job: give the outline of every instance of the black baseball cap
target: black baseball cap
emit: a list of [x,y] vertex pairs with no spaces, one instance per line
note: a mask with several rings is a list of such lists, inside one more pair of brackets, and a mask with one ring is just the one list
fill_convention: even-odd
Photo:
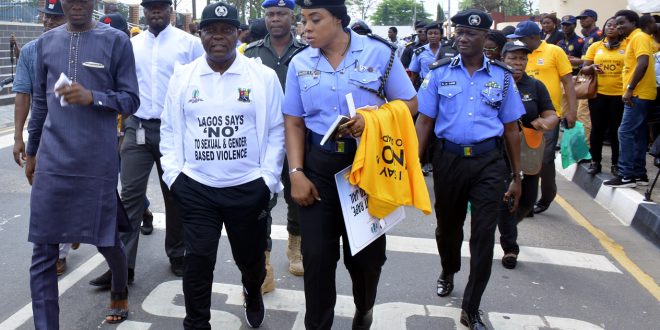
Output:
[[219,2],[209,5],[204,8],[202,13],[202,17],[199,25],[200,29],[201,29],[208,25],[215,23],[226,23],[234,26],[238,29],[241,25],[241,24],[238,18],[237,8],[227,3]]
[[521,50],[524,51],[528,54],[532,52],[526,47],[524,43],[518,40],[508,42],[503,46],[502,51],[502,55],[503,55],[508,52]]
[[593,17],[596,21],[598,17],[597,12],[591,9],[584,9],[580,15],[576,16],[577,19],[582,19],[588,17]]
[[44,8],[39,8],[38,11],[39,11],[46,14],[62,16],[64,15],[60,0],[46,0]]

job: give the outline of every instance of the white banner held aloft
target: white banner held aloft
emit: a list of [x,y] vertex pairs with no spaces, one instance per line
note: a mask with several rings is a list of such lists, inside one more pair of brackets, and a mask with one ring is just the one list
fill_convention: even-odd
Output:
[[405,211],[403,206],[399,207],[382,219],[379,219],[369,214],[367,195],[362,189],[357,186],[351,185],[347,178],[350,173],[351,165],[335,175],[335,179],[347,233],[347,237],[352,255],[356,254],[367,246],[379,237],[384,234],[405,218]]

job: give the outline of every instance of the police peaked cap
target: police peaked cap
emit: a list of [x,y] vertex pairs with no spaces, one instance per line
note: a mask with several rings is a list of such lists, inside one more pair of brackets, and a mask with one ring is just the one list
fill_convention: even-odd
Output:
[[489,30],[492,25],[493,21],[491,17],[485,12],[481,10],[475,9],[467,9],[459,12],[451,18],[451,22],[457,27],[465,27],[474,29],[485,30]]
[[238,13],[236,7],[222,2],[218,2],[209,5],[204,8],[202,13],[202,17],[199,25],[201,29],[208,25],[215,23],[226,23],[234,26],[238,29],[241,25],[241,24],[238,18]]

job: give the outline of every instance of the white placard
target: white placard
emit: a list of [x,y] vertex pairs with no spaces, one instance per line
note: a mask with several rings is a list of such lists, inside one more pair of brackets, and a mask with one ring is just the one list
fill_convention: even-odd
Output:
[[348,179],[352,166],[349,166],[335,175],[335,179],[336,183],[347,233],[347,237],[352,255],[356,254],[367,246],[379,237],[384,234],[405,218],[405,211],[403,206],[399,207],[382,219],[374,217],[368,213],[367,194],[360,188],[349,183]]

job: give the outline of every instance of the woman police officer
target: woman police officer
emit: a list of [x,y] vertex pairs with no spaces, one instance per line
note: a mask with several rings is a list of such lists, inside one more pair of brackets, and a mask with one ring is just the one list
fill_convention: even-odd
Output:
[[302,8],[301,15],[308,47],[298,53],[289,64],[285,97],[282,109],[285,116],[286,144],[293,200],[300,205],[299,214],[301,232],[306,304],[305,327],[309,329],[328,329],[332,327],[336,297],[335,278],[336,264],[339,259],[339,236],[344,238],[344,262],[351,276],[356,313],[353,322],[353,329],[368,329],[371,323],[371,313],[375,300],[381,268],[385,261],[385,235],[352,257],[350,252],[334,177],[337,172],[352,164],[357,145],[352,137],[360,137],[364,128],[364,120],[359,114],[341,127],[338,136],[343,137],[320,146],[322,136],[339,115],[349,115],[345,94],[352,93],[356,107],[379,106],[390,100],[403,100],[409,108],[412,116],[417,112],[417,101],[414,89],[393,49],[387,41],[373,36],[361,36],[347,29],[350,20],[343,0],[295,0]]

